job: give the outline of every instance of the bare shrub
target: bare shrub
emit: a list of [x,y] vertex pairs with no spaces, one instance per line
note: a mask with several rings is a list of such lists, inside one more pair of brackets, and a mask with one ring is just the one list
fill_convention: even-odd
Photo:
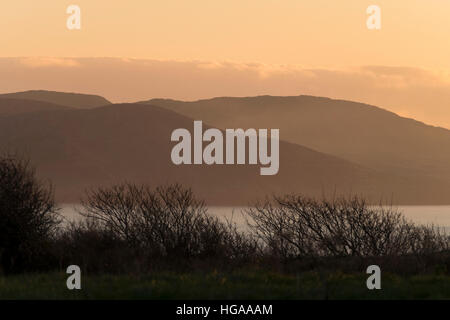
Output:
[[223,257],[244,255],[235,246],[233,254],[229,254],[231,245],[239,245],[242,250],[249,250],[243,246],[247,241],[233,229],[231,225],[227,225],[214,216],[209,215],[203,202],[195,198],[191,190],[178,185],[163,186],[152,189],[144,185],[123,184],[107,188],[101,188],[89,191],[83,203],[82,215],[99,223],[105,228],[124,240],[131,247],[140,248],[151,256],[172,257],[179,259]]
[[76,222],[70,222],[63,228],[54,243],[54,254],[58,259],[59,268],[62,270],[68,266],[73,264],[78,265],[86,272],[93,273],[102,273],[100,272],[116,273],[132,271],[142,271],[141,266],[146,264],[138,259],[138,255],[124,240],[120,238],[112,231],[102,227],[97,221],[90,219],[86,219]]
[[142,214],[141,207],[142,202],[145,201],[145,196],[147,189],[143,186],[138,186],[130,184],[123,184],[105,188],[101,188],[88,190],[85,197],[82,201],[83,210],[78,213],[90,220],[98,226],[107,230],[119,238],[125,240],[130,246],[134,246],[138,244],[138,234],[137,232]]
[[147,190],[144,200],[141,204],[141,220],[139,234],[143,239],[143,243],[151,248],[157,248],[166,255],[176,255],[187,258],[203,253],[208,250],[208,247],[219,245],[222,231],[216,218],[207,215],[207,210],[203,202],[196,199],[193,194],[192,190],[184,188],[179,185],[173,185],[165,187],[158,187],[155,191]]
[[44,184],[37,180],[34,169],[27,160],[12,156],[2,156],[0,160],[0,251],[2,268],[5,273],[26,271],[25,269],[35,270],[43,261],[38,261],[44,254],[59,222],[57,211],[53,197],[52,186]]
[[303,257],[324,257],[328,256],[337,257],[355,256],[359,257],[382,256],[396,256],[420,252],[437,252],[448,249],[448,239],[433,228],[415,225],[409,222],[398,212],[391,208],[368,206],[365,201],[357,197],[349,199],[343,198],[331,201],[325,200],[320,201],[295,195],[274,198],[247,210],[250,219],[249,226],[257,238],[264,242],[269,250],[284,259]]

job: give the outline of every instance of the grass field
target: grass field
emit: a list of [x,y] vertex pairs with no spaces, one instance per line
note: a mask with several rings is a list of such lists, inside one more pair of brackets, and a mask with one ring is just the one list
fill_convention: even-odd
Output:
[[82,275],[82,289],[70,291],[66,286],[66,274],[62,273],[44,274],[35,274],[6,277],[0,277],[0,299],[450,299],[450,275],[430,275],[407,277],[386,274],[382,275],[382,290],[367,290],[366,285],[366,274],[322,274],[313,272],[296,275],[284,275],[260,272],[256,273],[242,272],[227,274],[213,272],[208,274],[193,273],[187,274],[161,273],[143,276],[118,275],[90,276]]

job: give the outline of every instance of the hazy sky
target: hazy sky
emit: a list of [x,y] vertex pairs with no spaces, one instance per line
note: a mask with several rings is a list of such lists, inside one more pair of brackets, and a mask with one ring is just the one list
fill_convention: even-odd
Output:
[[[377,104],[405,115],[414,116],[431,123],[450,127],[449,81],[450,77],[450,1],[444,0],[213,0],[136,0],[121,1],[100,0],[13,0],[0,3],[0,32],[1,40],[0,57],[27,57],[27,59],[2,59],[0,65],[0,91],[35,89],[56,89],[80,90],[102,94],[113,100],[124,101],[163,96],[188,99],[204,98],[218,95],[295,94],[306,93],[352,99]],[[372,4],[380,5],[382,12],[382,30],[368,30],[366,26],[366,8]],[[82,29],[70,31],[66,27],[66,9],[72,3],[81,7]],[[106,57],[137,58],[146,60],[101,59],[97,60],[61,59],[63,57]],[[128,82],[111,78],[112,75],[125,78]],[[180,84],[180,79],[198,82]],[[7,70],[11,78],[9,82],[4,77]]]
[[[122,1],[100,0],[38,0],[2,1],[0,8],[0,29],[2,41],[1,56],[45,56],[130,57],[185,60],[195,59],[220,61],[227,60],[276,64],[299,64],[305,66],[323,67],[357,65],[381,65],[410,66],[437,69],[450,69],[450,17],[450,1],[440,0],[278,0],[134,0]],[[80,5],[82,16],[82,30],[69,32],[66,27],[66,8],[71,4]],[[366,26],[366,8],[372,4],[378,4],[382,10],[382,29],[378,31],[368,30]]]

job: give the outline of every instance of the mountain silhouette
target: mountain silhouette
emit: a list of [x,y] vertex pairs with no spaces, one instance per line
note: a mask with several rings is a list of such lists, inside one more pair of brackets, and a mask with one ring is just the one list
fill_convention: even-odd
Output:
[[9,115],[0,117],[0,149],[17,152],[28,156],[37,167],[39,178],[51,180],[55,186],[57,199],[64,202],[77,202],[86,188],[126,181],[156,185],[178,182],[192,187],[198,196],[215,205],[246,205],[267,195],[293,192],[319,197],[337,194],[362,194],[374,202],[385,200],[405,204],[443,204],[449,202],[450,184],[435,178],[409,175],[394,175],[347,161],[292,143],[280,141],[280,172],[274,176],[260,176],[259,165],[173,165],[170,156],[174,143],[170,141],[172,130],[179,128],[193,129],[193,119],[158,106],[139,104],[117,104],[91,109],[46,110]]
[[278,97],[272,96],[259,96],[243,98],[217,98],[192,102],[186,102],[164,99],[153,99],[148,102],[196,119],[200,119],[220,128],[251,127],[280,128],[280,139],[344,159],[360,165],[390,174],[439,179],[450,182],[450,131],[442,128],[430,126],[412,119],[405,118],[377,107],[361,103],[319,97],[307,96]]
[[0,116],[6,116],[15,115],[32,112],[48,111],[61,110],[65,110],[70,109],[69,107],[58,105],[51,103],[46,102],[29,100],[0,98]]
[[36,90],[27,91],[14,93],[0,94],[0,98],[33,100],[37,101],[53,103],[58,105],[76,108],[82,108],[80,109],[97,107],[107,105],[112,103],[100,96],[94,95],[73,93],[57,92],[54,91]]

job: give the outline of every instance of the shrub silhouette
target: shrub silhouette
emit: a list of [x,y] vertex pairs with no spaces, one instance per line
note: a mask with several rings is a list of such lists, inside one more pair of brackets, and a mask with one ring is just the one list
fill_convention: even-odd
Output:
[[[86,195],[81,213],[94,227],[79,226],[73,229],[64,248],[75,247],[86,253],[79,255],[74,249],[76,259],[86,261],[86,264],[109,265],[108,270],[123,270],[123,264],[132,265],[128,270],[145,271],[152,267],[167,269],[191,268],[202,269],[239,267],[244,265],[257,268],[272,268],[289,270],[343,267],[351,271],[360,270],[361,266],[374,262],[379,263],[393,271],[402,270],[416,272],[427,270],[448,260],[449,238],[433,227],[415,225],[391,208],[368,206],[362,198],[338,199],[333,201],[317,200],[295,195],[277,197],[245,210],[249,230],[239,230],[232,221],[224,221],[209,214],[203,202],[196,199],[191,190],[180,185],[161,186],[153,189],[145,185],[121,184],[115,186],[91,190]],[[86,238],[97,239],[96,245],[90,246]],[[106,244],[117,248],[117,252],[106,249]],[[107,257],[103,257],[99,252],[108,252]]]
[[52,236],[59,222],[53,196],[52,188],[38,181],[35,176],[35,171],[26,160],[9,156],[1,156],[0,161],[0,244],[1,266],[4,273],[14,273],[29,270],[35,271],[43,263],[41,259],[49,245]]
[[89,219],[83,219],[80,221],[73,221],[64,226],[55,242],[53,254],[58,258],[60,269],[62,270],[69,265],[75,264],[79,266],[86,272],[99,273],[103,272],[114,273],[122,273],[132,271],[142,271],[141,266],[145,264],[139,257],[133,248],[130,248],[126,242],[111,231],[104,228],[96,221]]
[[204,259],[242,259],[254,248],[255,242],[247,236],[240,234],[232,223],[226,223],[207,213],[207,209],[202,201],[197,200],[194,196],[192,190],[177,184],[166,186],[162,186],[152,189],[145,185],[121,184],[112,187],[95,189],[88,191],[85,198],[82,202],[83,208],[80,212],[84,217],[95,221],[118,237],[126,242],[130,248],[139,248],[148,255],[152,257],[158,257],[173,258],[177,261],[183,261],[195,258]]
[[446,251],[449,247],[449,239],[436,228],[423,226],[417,226],[407,221],[402,215],[391,208],[368,206],[363,199],[357,198],[347,199],[343,198],[331,201],[324,200],[320,201],[295,195],[288,195],[267,200],[247,210],[249,217],[249,226],[255,236],[266,245],[266,249],[282,259],[309,257],[362,257],[397,256],[410,254],[423,255]]
[[259,269],[294,271],[326,268],[359,272],[363,266],[375,263],[392,272],[405,272],[414,273],[431,271],[438,266],[443,270],[449,270],[449,237],[432,226],[418,226],[406,220],[402,215],[391,208],[369,206],[361,198],[318,200],[297,195],[274,197],[245,210],[249,230],[241,230],[231,221],[225,221],[209,213],[203,201],[198,200],[190,189],[177,184],[157,187],[127,183],[93,189],[86,192],[80,213],[84,217],[81,221],[62,225],[59,220],[51,186],[42,183],[36,179],[34,168],[26,161],[18,158],[3,156],[0,160],[0,248],[1,266],[3,273],[62,269],[71,264],[80,265],[84,271],[98,273],[142,273],[158,269],[209,270],[247,267]]

